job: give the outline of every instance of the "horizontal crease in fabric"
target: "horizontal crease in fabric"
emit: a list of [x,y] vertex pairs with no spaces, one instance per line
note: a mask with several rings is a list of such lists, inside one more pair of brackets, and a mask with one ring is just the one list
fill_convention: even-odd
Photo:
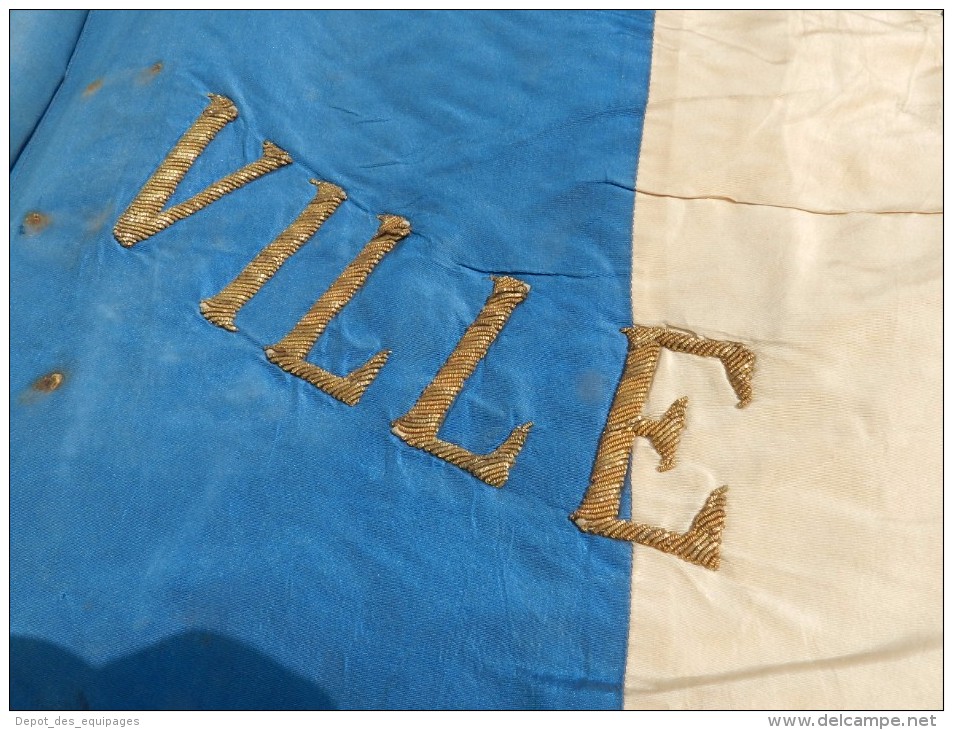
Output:
[[816,215],[834,216],[855,215],[942,215],[943,211],[908,211],[900,210],[882,211],[868,210],[826,211],[816,210],[793,206],[737,200],[728,196],[711,195],[707,196],[684,196],[654,192],[636,188],[635,193],[650,197],[689,201],[707,201],[724,202],[732,204],[759,207],[765,207],[796,211]]

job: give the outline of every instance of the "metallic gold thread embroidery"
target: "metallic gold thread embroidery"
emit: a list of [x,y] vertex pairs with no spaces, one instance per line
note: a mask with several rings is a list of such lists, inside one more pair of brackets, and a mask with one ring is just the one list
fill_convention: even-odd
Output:
[[493,277],[494,289],[474,322],[470,325],[445,363],[408,413],[393,422],[392,432],[411,446],[425,451],[469,472],[486,483],[497,488],[504,486],[514,461],[524,445],[533,424],[529,422],[516,427],[499,447],[488,455],[478,455],[455,444],[439,439],[437,434],[464,385],[505,325],[515,308],[526,299],[530,286],[512,277]]
[[687,333],[661,328],[635,326],[621,330],[628,337],[628,351],[625,365],[598,447],[590,484],[578,509],[570,517],[582,531],[611,538],[630,541],[651,547],[712,570],[717,570],[720,565],[720,548],[726,513],[727,486],[713,490],[685,533],[619,518],[622,491],[635,438],[641,436],[648,438],[660,457],[659,472],[672,468],[685,419],[687,398],[678,398],[660,419],[646,419],[642,413],[663,347],[676,352],[720,359],[741,407],[747,406],[752,396],[751,382],[755,360],[753,353],[741,343],[706,339]]
[[199,306],[201,313],[213,324],[233,332],[237,331],[234,321],[237,312],[258,293],[261,288],[279,269],[285,262],[313,237],[317,231],[347,197],[340,187],[327,182],[310,180],[317,188],[315,196],[298,218],[275,239],[257,254],[235,279],[213,297],[203,300]]
[[184,202],[162,209],[166,204],[195,161],[223,128],[238,117],[238,111],[233,102],[224,96],[209,94],[210,102],[198,119],[174,146],[114,226],[114,236],[121,245],[130,247],[198,211],[215,201],[264,175],[292,162],[290,154],[268,141],[264,141],[262,157],[217,181]]
[[345,376],[337,376],[305,360],[330,321],[351,299],[364,284],[372,271],[389,252],[412,231],[410,224],[405,218],[394,215],[379,215],[380,225],[376,234],[294,328],[279,343],[265,348],[265,354],[269,360],[288,372],[303,379],[335,398],[351,406],[355,406],[388,359],[390,352],[386,350],[379,352],[364,364]]

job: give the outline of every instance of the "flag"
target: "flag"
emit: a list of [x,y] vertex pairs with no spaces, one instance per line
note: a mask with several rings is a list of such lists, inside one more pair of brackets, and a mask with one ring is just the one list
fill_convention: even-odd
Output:
[[[940,703],[940,17],[929,13],[767,12],[375,13],[90,12],[57,88],[11,171],[11,704],[15,709],[652,708],[788,709],[826,707],[936,708]],[[13,75],[11,109],[29,110]],[[57,15],[44,20],[63,29],[76,18]]]

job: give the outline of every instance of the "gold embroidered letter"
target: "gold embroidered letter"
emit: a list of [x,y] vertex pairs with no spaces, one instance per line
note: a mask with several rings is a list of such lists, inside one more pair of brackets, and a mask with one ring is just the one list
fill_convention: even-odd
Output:
[[514,428],[504,443],[488,455],[477,455],[455,444],[439,439],[437,435],[452,404],[462,390],[463,386],[507,322],[513,311],[528,295],[529,285],[510,276],[493,277],[494,284],[493,291],[475,320],[468,328],[452,353],[410,411],[392,423],[392,432],[410,445],[428,452],[469,472],[491,486],[502,487],[507,481],[510,469],[523,446],[533,423],[526,423]]
[[233,332],[238,330],[233,320],[241,307],[254,297],[265,283],[277,272],[280,267],[310,239],[346,198],[344,191],[332,183],[310,180],[317,188],[316,195],[298,218],[273,241],[261,251],[255,257],[232,282],[216,295],[200,302],[200,311],[210,322]]
[[223,128],[238,117],[238,111],[232,101],[221,95],[209,94],[210,102],[198,119],[176,144],[119,219],[114,228],[114,236],[122,246],[130,247],[198,211],[227,194],[266,174],[292,162],[289,154],[269,141],[264,141],[262,157],[212,184],[188,200],[162,210],[195,161]]
[[661,349],[720,359],[741,407],[748,405],[752,397],[751,381],[755,359],[753,353],[740,343],[705,339],[687,333],[661,328],[635,326],[621,330],[628,337],[628,352],[624,369],[598,447],[590,484],[578,509],[570,517],[582,531],[611,538],[630,541],[649,546],[712,570],[717,570],[720,564],[720,549],[725,517],[727,487],[715,488],[695,517],[688,531],[681,533],[642,523],[619,519],[622,490],[635,438],[641,436],[648,438],[660,457],[659,472],[672,468],[685,419],[687,398],[679,398],[660,419],[646,419],[642,412],[659,360]]
[[288,372],[303,379],[337,399],[349,405],[355,406],[388,359],[390,352],[385,350],[376,354],[363,365],[346,376],[337,376],[305,360],[330,321],[350,300],[363,285],[372,271],[395,246],[412,231],[407,219],[393,215],[379,215],[380,225],[376,234],[294,328],[278,343],[264,349],[269,360]]

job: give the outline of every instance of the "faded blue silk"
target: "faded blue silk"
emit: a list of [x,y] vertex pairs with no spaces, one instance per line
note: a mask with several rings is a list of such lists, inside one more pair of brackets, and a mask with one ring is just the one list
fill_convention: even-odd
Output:
[[[653,23],[652,13],[331,13],[91,12],[56,96],[13,170],[11,215],[11,704],[15,709],[482,708],[620,708],[629,617],[631,544],[583,534],[567,518],[582,500],[627,347],[619,328],[631,324],[630,275],[633,190],[648,83]],[[535,424],[502,490],[397,438],[389,424],[412,408],[493,290],[490,275],[511,275],[532,286],[451,409],[439,436],[480,454],[490,452],[521,422]],[[264,139],[282,146],[295,161],[128,249],[117,244],[111,229],[160,162],[206,107],[209,92],[230,97],[240,113],[211,143],[169,202],[177,203],[260,156]],[[262,348],[283,338],[375,233],[378,213],[402,214],[414,227],[322,334],[308,360],[340,375],[385,348],[393,355],[357,405],[351,408],[267,361]],[[314,195],[311,177],[346,189],[348,200],[237,315],[238,334],[214,327],[200,315],[198,302],[217,293],[303,210]],[[46,393],[34,383],[51,372],[63,373],[61,387]]]
[[43,115],[66,72],[67,65],[87,16],[87,11],[10,10],[10,162],[11,168]]

